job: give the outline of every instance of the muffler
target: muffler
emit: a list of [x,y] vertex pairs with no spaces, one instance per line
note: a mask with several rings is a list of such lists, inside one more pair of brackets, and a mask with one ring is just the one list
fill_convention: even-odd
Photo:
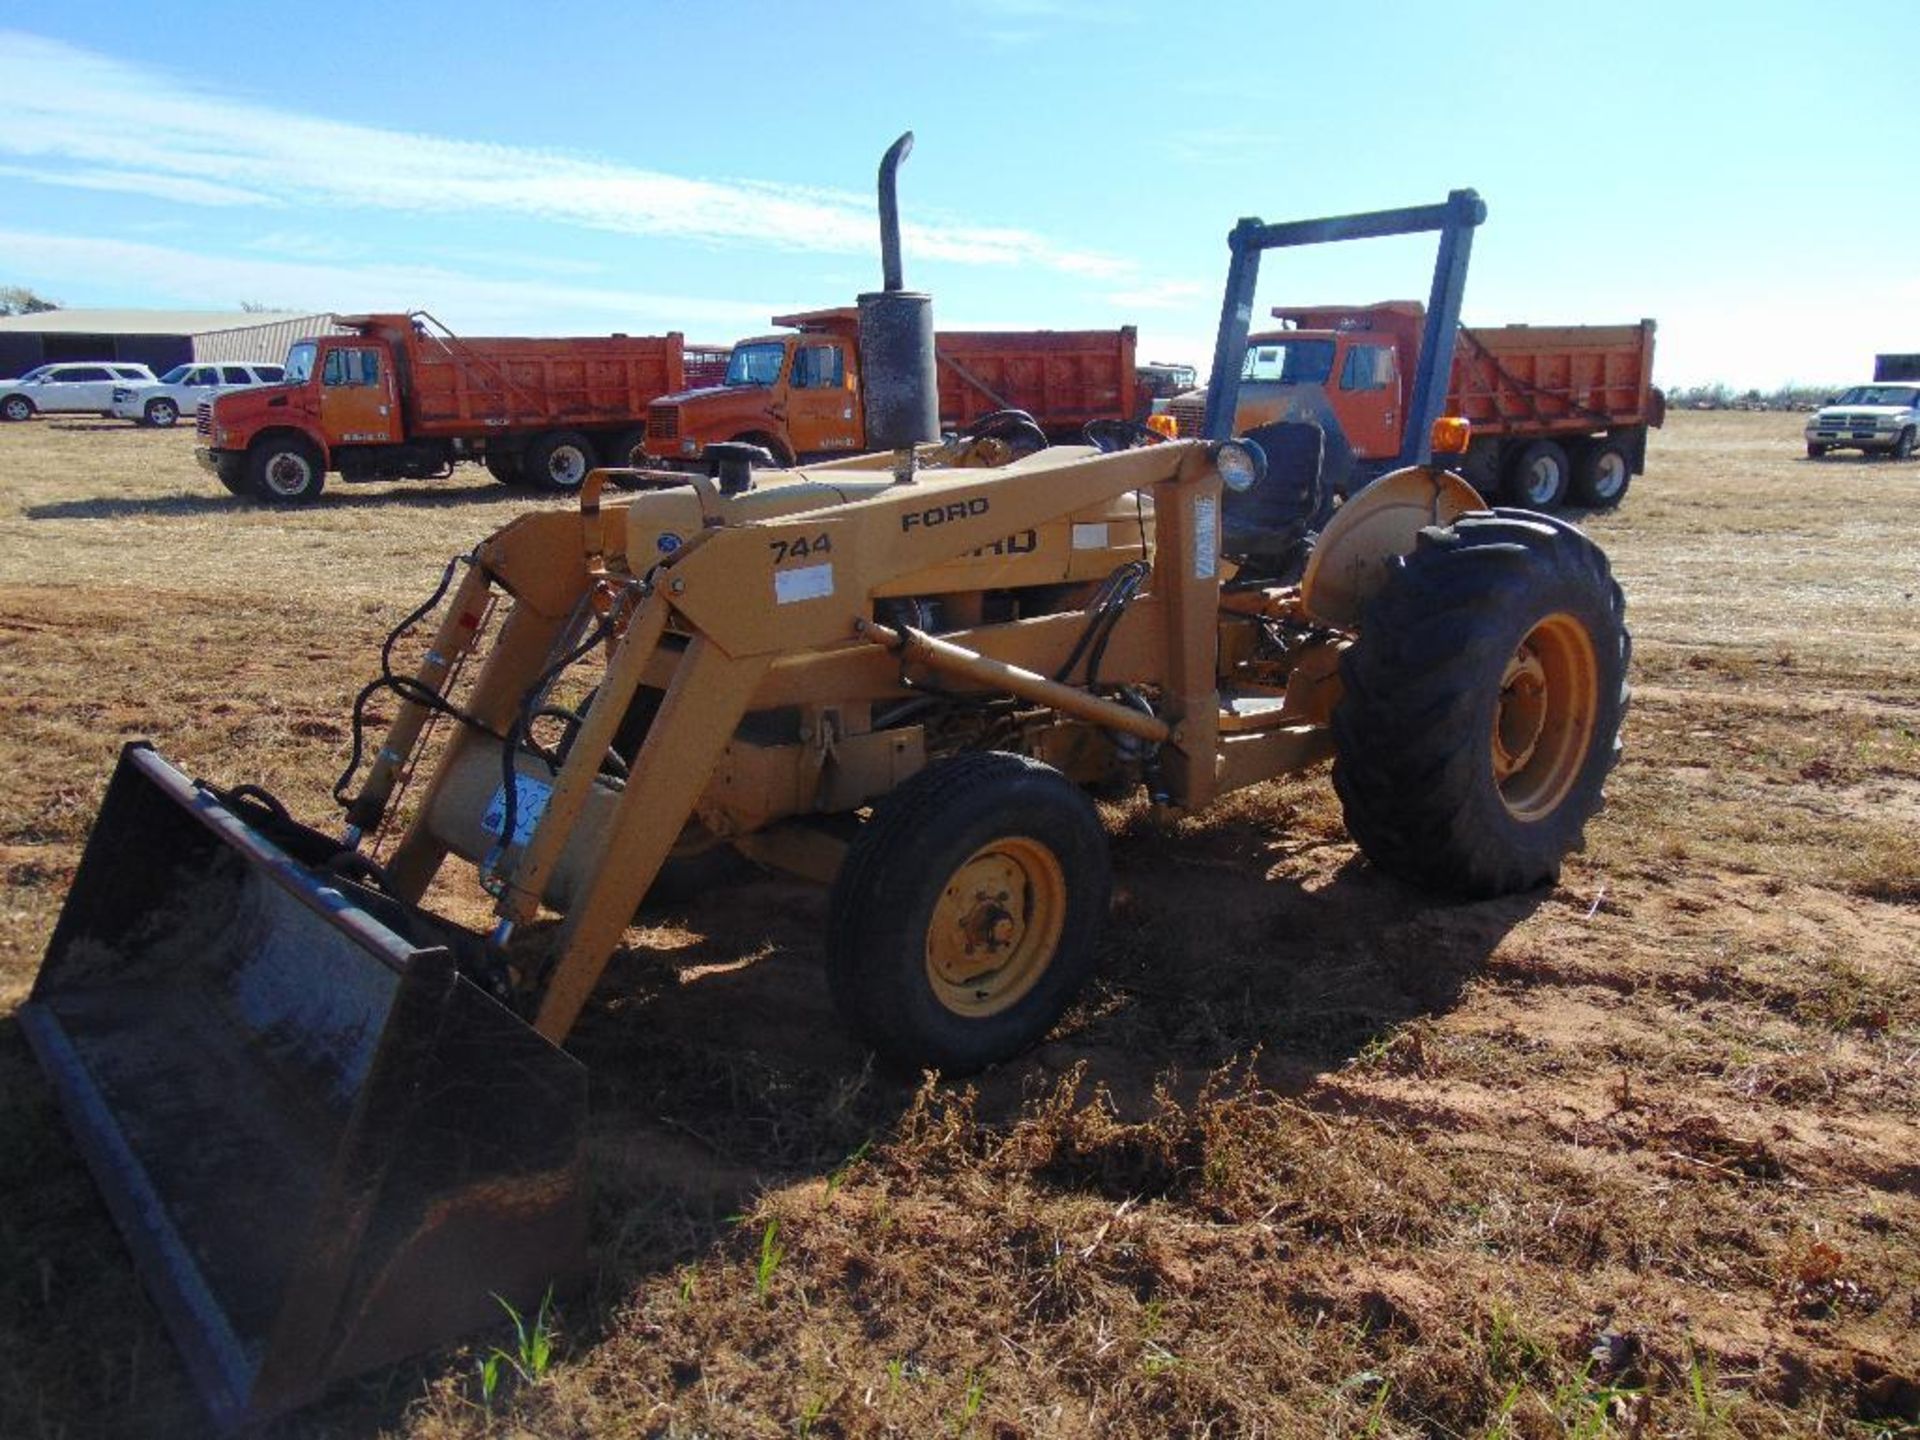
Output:
[[21,1022],[82,1151],[216,1424],[229,1429],[303,1404],[338,1379],[419,1352],[501,1318],[495,1294],[523,1308],[586,1274],[585,1069],[459,973],[452,948],[458,933],[325,866],[340,847],[276,813],[190,781],[145,744],[124,749]]

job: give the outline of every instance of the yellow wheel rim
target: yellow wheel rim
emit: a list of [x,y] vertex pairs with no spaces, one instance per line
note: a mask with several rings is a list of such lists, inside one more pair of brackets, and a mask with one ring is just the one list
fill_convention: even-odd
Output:
[[1013,1005],[1029,992],[1051,964],[1064,930],[1067,897],[1064,870],[1051,848],[1025,837],[1002,837],[976,851],[954,871],[935,903],[926,940],[926,969],[934,994],[949,1011],[974,1019],[996,1014]]
[[1598,710],[1599,666],[1593,643],[1585,627],[1572,615],[1557,612],[1541,620],[1522,640],[1504,670],[1491,741],[1493,772],[1506,808],[1516,819],[1533,822],[1553,813],[1574,786],[1591,747]]

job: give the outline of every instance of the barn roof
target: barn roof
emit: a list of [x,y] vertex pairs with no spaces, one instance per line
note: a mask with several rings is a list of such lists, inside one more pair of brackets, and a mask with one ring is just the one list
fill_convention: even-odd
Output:
[[313,317],[306,311],[177,311],[146,309],[63,309],[0,317],[0,333],[45,333],[189,336],[260,327]]

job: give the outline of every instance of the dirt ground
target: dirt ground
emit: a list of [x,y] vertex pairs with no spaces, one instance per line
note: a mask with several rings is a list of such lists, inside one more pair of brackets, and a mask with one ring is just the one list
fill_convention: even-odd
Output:
[[[1553,890],[1484,904],[1445,905],[1377,876],[1347,841],[1324,773],[1259,788],[1178,827],[1112,811],[1118,894],[1096,985],[1039,1052],[964,1087],[887,1080],[842,1033],[819,977],[820,894],[770,878],[651,917],[615,962],[573,1045],[593,1073],[596,1284],[558,1304],[552,1365],[481,1385],[492,1336],[356,1383],[274,1432],[292,1436],[1657,1436],[1914,1434],[1920,1411],[1920,464],[1801,458],[1797,416],[1677,414],[1619,512],[1586,518],[1625,586],[1636,649],[1626,754],[1587,844]],[[120,743],[145,735],[190,773],[268,784],[301,816],[334,825],[327,789],[345,758],[347,708],[387,628],[432,588],[445,558],[529,503],[485,479],[338,488],[300,513],[239,507],[190,463],[188,436],[79,421],[0,427],[0,1225],[0,1436],[198,1435],[194,1398],[10,1017],[29,986]]]

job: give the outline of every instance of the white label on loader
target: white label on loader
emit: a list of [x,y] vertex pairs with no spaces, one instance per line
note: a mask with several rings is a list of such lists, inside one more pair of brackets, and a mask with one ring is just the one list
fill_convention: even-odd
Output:
[[1216,497],[1204,495],[1195,497],[1193,518],[1195,551],[1194,578],[1203,580],[1212,579],[1216,574],[1219,543],[1219,503]]
[[834,593],[833,568],[831,562],[821,564],[774,571],[774,584],[776,603],[781,605],[829,597]]
[[1097,523],[1075,523],[1072,527],[1072,548],[1076,550],[1103,549],[1108,548],[1108,528],[1105,522]]
[[[516,781],[514,831],[510,844],[514,846],[524,846],[530,838],[549,800],[552,789],[551,785],[528,776],[517,776]],[[496,837],[501,837],[505,818],[505,786],[499,786],[495,791],[481,818],[482,829]]]

